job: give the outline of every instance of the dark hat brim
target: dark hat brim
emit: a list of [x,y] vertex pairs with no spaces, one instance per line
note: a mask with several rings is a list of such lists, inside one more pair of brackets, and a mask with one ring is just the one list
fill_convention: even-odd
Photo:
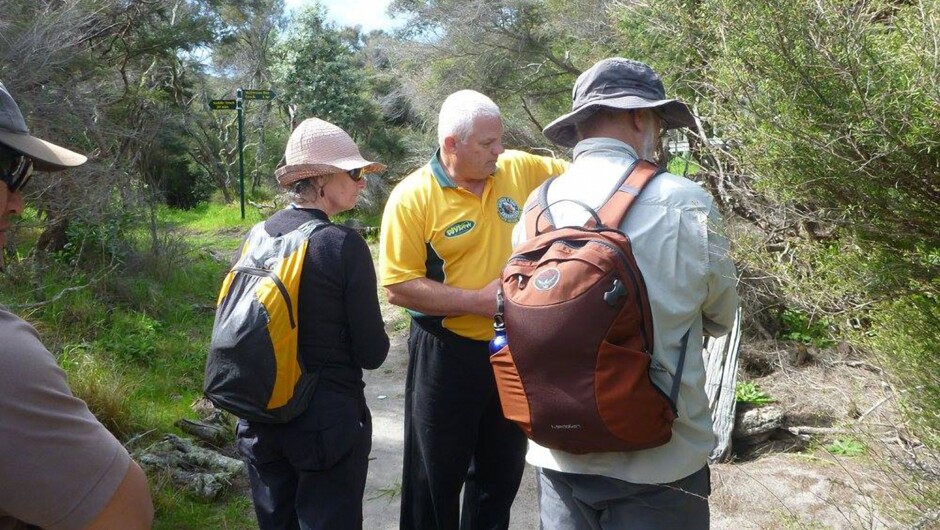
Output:
[[657,100],[649,100],[635,96],[626,96],[618,98],[606,99],[588,103],[575,110],[556,119],[543,129],[543,135],[558,146],[573,147],[580,141],[576,125],[586,120],[597,111],[603,108],[608,108],[618,110],[655,109],[662,119],[667,129],[674,129],[684,127],[696,128],[696,122],[694,116],[686,104],[675,99]]

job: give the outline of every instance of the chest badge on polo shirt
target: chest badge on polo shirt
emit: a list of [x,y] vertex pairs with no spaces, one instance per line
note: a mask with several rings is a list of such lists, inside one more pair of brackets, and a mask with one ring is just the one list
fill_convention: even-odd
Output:
[[453,238],[468,233],[475,227],[475,223],[470,220],[465,220],[463,221],[459,221],[451,225],[445,229],[444,234],[447,238]]
[[498,199],[496,204],[499,217],[504,221],[510,223],[515,223],[519,221],[521,211],[519,205],[511,197],[505,196]]

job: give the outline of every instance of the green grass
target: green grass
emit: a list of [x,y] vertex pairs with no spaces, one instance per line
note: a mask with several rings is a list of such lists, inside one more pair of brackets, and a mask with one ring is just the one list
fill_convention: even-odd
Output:
[[[0,275],[0,302],[32,323],[67,374],[74,393],[86,401],[95,415],[124,442],[145,433],[131,449],[146,447],[165,433],[181,434],[173,424],[179,419],[196,417],[189,407],[201,394],[203,371],[219,286],[228,266],[228,262],[248,228],[262,217],[254,208],[247,209],[248,218],[241,221],[238,205],[209,204],[186,212],[162,207],[158,211],[158,253],[152,253],[153,241],[148,225],[132,224],[121,234],[123,250],[115,267],[110,246],[97,245],[52,257],[41,264],[33,261],[31,250],[42,226],[30,214],[19,223],[16,235],[17,256],[8,263],[6,274]],[[165,477],[149,476],[157,512],[156,529],[257,528],[249,498],[241,491],[233,491],[218,502],[204,502],[175,489]],[[77,235],[91,234],[97,242],[105,239],[100,227],[80,226]]]
[[217,203],[202,203],[194,208],[187,210],[179,210],[163,206],[159,208],[158,217],[161,222],[199,232],[210,232],[228,228],[241,227],[246,229],[265,218],[256,208],[246,205],[245,219],[241,219],[240,206],[236,203],[228,205]]
[[233,530],[257,530],[257,525],[251,501],[247,495],[229,494],[213,503],[206,503],[180,491],[168,483],[167,478],[159,477],[154,485],[152,481],[155,512],[154,530],[202,530],[206,529]]

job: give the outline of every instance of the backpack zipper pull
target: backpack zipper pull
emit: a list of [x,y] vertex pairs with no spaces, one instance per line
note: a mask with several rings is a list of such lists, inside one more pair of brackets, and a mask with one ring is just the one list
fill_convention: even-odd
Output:
[[621,298],[627,295],[625,286],[619,279],[615,279],[611,290],[607,291],[603,296],[605,303],[611,306],[616,306]]

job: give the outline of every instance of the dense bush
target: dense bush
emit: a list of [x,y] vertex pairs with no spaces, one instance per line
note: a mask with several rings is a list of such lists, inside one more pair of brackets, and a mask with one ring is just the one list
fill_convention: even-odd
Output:
[[[733,0],[670,1],[622,5],[618,14],[627,55],[647,60],[663,73],[669,90],[692,103],[705,124],[698,134],[721,137],[724,149],[698,149],[696,155],[704,170],[696,175],[739,220],[732,220],[736,257],[743,274],[746,315],[751,331],[823,345],[832,336],[851,338],[857,345],[881,355],[888,373],[894,378],[916,434],[937,448],[940,430],[940,406],[937,317],[940,292],[940,235],[936,220],[940,205],[940,104],[940,46],[935,39],[940,25],[940,2],[809,0],[760,0],[743,7]],[[693,148],[704,143],[693,137]]]

